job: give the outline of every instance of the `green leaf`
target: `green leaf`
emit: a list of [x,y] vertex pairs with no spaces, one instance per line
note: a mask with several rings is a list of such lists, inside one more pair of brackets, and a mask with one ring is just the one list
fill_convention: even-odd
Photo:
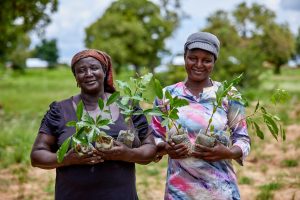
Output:
[[143,101],[144,100],[141,96],[136,95],[134,96],[133,96],[130,98],[138,101]]
[[155,93],[158,98],[161,99],[163,98],[163,91],[160,81],[157,79],[155,79],[154,81],[155,85],[154,83],[155,89]]
[[161,126],[163,127],[167,127],[169,123],[169,119],[167,118],[165,119],[161,122]]
[[66,123],[66,126],[69,127],[75,127],[77,122],[75,121],[70,121]]
[[98,101],[98,105],[100,110],[103,110],[104,106],[104,102],[102,98],[99,98]]
[[282,140],[285,141],[286,139],[286,133],[284,128],[280,125],[280,131]]
[[163,114],[160,109],[156,108],[153,108],[149,109],[144,110],[144,112],[142,112],[146,115],[155,116],[162,116]]
[[212,124],[210,127],[210,132],[213,133],[214,131],[214,126]]
[[128,96],[123,96],[121,100],[120,101],[121,104],[124,105],[128,105],[128,103],[130,99],[130,97]]
[[134,112],[133,115],[140,115],[144,114],[143,110],[138,110]]
[[276,140],[278,140],[278,127],[274,120],[269,116],[267,114],[263,114],[264,121],[265,121],[268,128],[271,133]]
[[71,137],[70,137],[66,139],[60,147],[57,152],[57,159],[58,163],[61,163],[62,162],[67,151],[68,151],[71,139]]
[[153,76],[153,74],[152,73],[149,73],[145,74],[145,75],[141,77],[141,84],[145,86],[150,82]]
[[124,87],[123,90],[125,95],[131,96],[132,95],[131,91],[129,87]]
[[83,103],[81,99],[77,106],[76,111],[76,115],[78,120],[81,120],[83,113],[83,106],[84,108]]
[[256,131],[256,135],[261,139],[263,140],[264,138],[264,134],[259,127],[257,123],[253,121],[253,123],[255,127]]
[[258,101],[255,108],[254,113],[256,112],[259,107],[259,101]]
[[103,120],[99,120],[97,123],[98,128],[99,127],[104,126],[111,124],[112,120],[110,119],[101,119]]
[[169,118],[175,120],[179,119],[178,112],[178,110],[176,109],[175,109],[171,110],[171,112],[169,114]]
[[128,88],[130,88],[129,84],[126,82],[118,80],[116,80],[116,82],[119,88],[123,90],[123,89],[127,87]]
[[107,101],[106,104],[106,106],[108,106],[115,102],[119,99],[120,95],[120,92],[115,92],[111,95],[110,96]]
[[174,98],[174,100],[172,106],[176,108],[178,108],[184,106],[189,105],[189,102],[188,101],[184,99]]
[[173,98],[169,91],[167,90],[165,90],[165,98],[169,100],[169,103],[172,108],[173,102]]

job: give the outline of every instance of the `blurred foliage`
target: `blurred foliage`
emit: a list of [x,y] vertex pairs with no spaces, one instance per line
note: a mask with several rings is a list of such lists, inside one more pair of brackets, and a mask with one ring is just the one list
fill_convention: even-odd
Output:
[[295,54],[299,56],[300,56],[300,28],[298,28],[298,33],[296,37],[296,42],[295,47],[296,45],[296,50]]
[[28,35],[26,34],[20,34],[16,39],[16,45],[14,50],[8,55],[7,56],[8,60],[10,60],[10,62],[12,69],[17,70],[19,70],[23,72],[24,70],[26,59],[27,58],[29,57],[31,53],[30,52],[28,49],[30,44],[30,39]]
[[48,67],[50,68],[54,68],[54,67],[57,63],[59,56],[58,48],[57,47],[57,43],[56,39],[46,40],[47,39],[42,39],[41,43],[35,47],[33,54],[36,57],[44,60],[48,62]]
[[259,84],[259,76],[264,69],[262,67],[265,60],[274,66],[274,73],[280,73],[280,67],[288,61],[292,56],[294,52],[294,48],[295,44],[293,36],[287,25],[283,24],[279,24],[275,22],[275,13],[264,6],[255,3],[248,7],[246,3],[241,3],[230,13],[222,10],[218,10],[207,18],[207,24],[203,31],[211,32],[218,36],[221,43],[220,55],[217,61],[214,72],[213,78],[217,80],[224,80],[242,73],[244,73],[247,77],[240,83],[244,86],[254,86]]
[[[58,0],[1,0],[0,7],[1,7],[0,18],[0,63],[2,63],[0,67],[3,66],[5,62],[10,61],[17,63],[21,61],[17,61],[11,60],[18,57],[10,56],[13,51],[16,54],[17,50],[20,46],[21,41],[28,32],[35,29],[41,31],[50,21],[49,14],[45,11],[55,12],[57,9]],[[26,43],[26,41],[23,42]]]
[[168,68],[169,70],[166,72],[156,73],[155,76],[161,83],[163,87],[182,81],[184,81],[186,77],[186,73],[185,68],[184,66],[179,66],[169,65]]
[[[119,73],[121,67],[132,66],[139,73],[141,67],[148,66],[150,71],[153,71],[154,67],[160,64],[161,55],[168,53],[165,47],[164,41],[170,36],[179,23],[179,18],[177,13],[170,10],[166,4],[161,10],[158,5],[146,0],[120,0],[112,3],[110,7],[105,11],[104,15],[86,29],[86,37],[85,42],[87,47],[98,49],[105,51],[112,56],[115,67],[117,73]],[[163,1],[167,4],[171,1]]]

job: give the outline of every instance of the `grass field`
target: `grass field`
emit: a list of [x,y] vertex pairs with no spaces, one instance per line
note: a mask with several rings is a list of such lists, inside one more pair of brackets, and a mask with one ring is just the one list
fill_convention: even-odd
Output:
[[[23,75],[8,72],[0,76],[0,199],[53,199],[54,185],[54,170],[40,170],[30,166],[29,154],[41,120],[52,101],[64,99],[79,92],[70,69],[66,68],[61,68],[57,70],[49,70],[39,69],[29,70]],[[300,149],[300,70],[283,69],[281,76],[274,76],[270,71],[262,75],[263,82],[260,88],[254,88],[247,91],[248,95],[253,95],[264,101],[269,97],[269,90],[278,87],[288,90],[291,95],[291,100],[279,108],[280,116],[288,127],[287,135],[288,139],[285,143],[268,138],[264,141],[257,140],[253,135],[252,151],[243,168],[235,165],[243,199],[300,199],[300,169],[299,165]],[[167,161],[166,157],[160,162],[145,166],[137,165],[137,184],[139,196],[142,200],[163,198]],[[122,79],[126,79],[126,75],[121,75]]]

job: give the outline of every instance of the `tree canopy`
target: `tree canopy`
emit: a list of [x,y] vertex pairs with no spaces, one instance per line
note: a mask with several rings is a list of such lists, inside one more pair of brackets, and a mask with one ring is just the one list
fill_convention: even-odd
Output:
[[[294,39],[292,34],[287,25],[278,23],[275,21],[276,17],[275,13],[264,6],[256,3],[249,6],[245,3],[241,3],[230,13],[223,10],[218,10],[207,18],[207,26],[202,30],[214,33],[221,40],[221,46],[220,57],[217,62],[214,76],[222,80],[226,79],[234,75],[242,73],[246,74],[247,84],[253,85],[258,84],[257,77],[261,72],[264,61],[267,61],[274,66],[274,73],[280,73],[280,67],[290,59],[294,51]],[[242,84],[246,84],[245,80]]]
[[58,2],[57,0],[1,0],[0,7],[1,5],[0,20],[0,64],[6,61],[10,58],[10,54],[18,48],[20,40],[25,37],[23,35],[34,29],[40,30],[47,25],[50,21],[49,15],[47,13],[56,11]]
[[34,52],[34,56],[38,58],[40,58],[48,62],[48,65],[51,69],[57,63],[59,56],[56,39],[46,40],[47,39],[42,39],[41,43],[36,46]]
[[[165,4],[165,8],[162,13],[158,5],[146,0],[119,0],[112,3],[110,7],[105,11],[104,15],[86,29],[86,36],[85,43],[87,47],[99,49],[105,51],[112,56],[116,71],[118,72],[122,67],[133,66],[138,73],[141,67],[147,67],[152,71],[160,62],[160,55],[167,52],[165,45],[165,39],[169,37],[177,26],[179,21],[176,13],[169,10]],[[169,1],[163,1],[167,4]]]

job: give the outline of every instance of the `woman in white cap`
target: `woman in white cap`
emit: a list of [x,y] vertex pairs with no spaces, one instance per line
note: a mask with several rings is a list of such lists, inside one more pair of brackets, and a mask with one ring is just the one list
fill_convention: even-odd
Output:
[[[171,132],[162,127],[161,123],[162,119],[156,116],[152,118],[152,125],[156,141],[160,156],[165,154],[169,155],[167,178],[165,193],[165,199],[171,200],[184,199],[199,199],[232,200],[240,199],[240,195],[237,184],[236,176],[231,163],[232,158],[242,165],[245,158],[249,153],[250,149],[250,139],[247,132],[244,109],[243,105],[236,101],[223,99],[222,108],[218,108],[216,112],[213,116],[212,124],[214,127],[214,134],[226,139],[225,145],[217,141],[213,147],[206,147],[198,144],[191,154],[188,147],[184,144],[175,144],[170,138]],[[218,81],[213,81],[210,77],[217,59],[220,47],[220,43],[217,37],[211,33],[203,32],[197,32],[189,36],[184,46],[184,53],[185,67],[187,74],[186,80],[164,88],[169,91],[172,96],[178,96],[189,101],[189,105],[179,109],[179,118],[177,122],[188,132],[188,136],[192,144],[194,144],[197,134],[203,134],[200,130],[205,130],[209,123],[209,119],[213,109],[213,105],[216,99],[215,93],[220,85]],[[155,99],[155,106],[163,104],[159,99]],[[231,127],[230,136],[225,133],[228,126]],[[169,138],[165,138],[167,131]]]

